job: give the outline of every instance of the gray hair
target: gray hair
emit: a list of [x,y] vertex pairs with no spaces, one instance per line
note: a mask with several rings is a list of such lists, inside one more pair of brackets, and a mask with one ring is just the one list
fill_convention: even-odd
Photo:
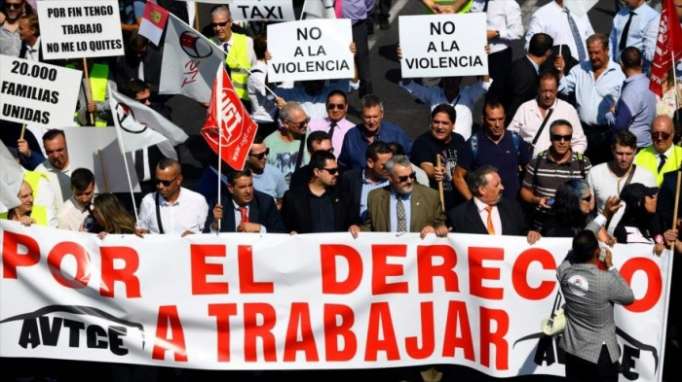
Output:
[[361,100],[362,105],[362,109],[372,108],[378,106],[383,113],[384,109],[383,104],[380,98],[377,96],[373,94],[366,94]]
[[298,102],[290,101],[289,100],[279,112],[279,119],[281,123],[286,123],[292,121],[292,114],[295,110],[299,110],[307,115],[301,105]]
[[499,172],[497,168],[493,166],[489,165],[484,165],[471,172],[467,176],[467,184],[469,188],[470,192],[476,196],[480,196],[479,189],[481,187],[485,187],[488,182],[486,178],[488,174],[495,173]]
[[226,13],[229,18],[231,18],[231,13],[229,9],[225,4],[221,4],[214,7],[210,12],[211,17],[219,13]]
[[392,174],[394,169],[396,165],[398,165],[411,168],[412,164],[407,156],[403,155],[394,155],[392,158],[385,163],[385,168],[388,172]]

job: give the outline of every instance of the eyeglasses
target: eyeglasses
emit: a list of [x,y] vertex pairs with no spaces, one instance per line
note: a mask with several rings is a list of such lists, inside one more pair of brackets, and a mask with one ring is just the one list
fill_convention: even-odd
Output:
[[572,138],[572,136],[571,134],[565,135],[555,134],[551,134],[550,139],[553,141],[565,141],[570,142]]
[[306,118],[304,121],[300,122],[297,123],[292,121],[288,122],[289,125],[294,128],[301,129],[305,128],[308,124],[310,120],[311,119]]
[[253,157],[259,160],[263,159],[265,157],[269,154],[269,148],[265,148],[267,149],[263,152],[258,154],[249,154]]
[[331,175],[337,175],[339,171],[338,167],[336,168],[324,168],[320,169],[323,170],[327,172]]
[[218,27],[224,27],[230,23],[232,22],[230,21],[224,21],[226,22],[215,23],[211,23],[211,25],[213,28]]
[[670,133],[662,132],[652,132],[651,135],[654,140],[667,140],[669,139],[671,135]]
[[581,200],[589,203],[590,202],[592,201],[592,197],[594,197],[592,195],[588,195],[588,196],[582,198]]
[[177,175],[176,177],[170,180],[155,179],[155,184],[161,184],[165,187],[169,187],[177,178]]
[[332,110],[336,109],[341,110],[342,110],[347,106],[344,104],[333,104],[329,103],[331,104],[327,104],[327,109]]
[[5,3],[5,7],[12,9],[17,9],[21,8],[22,4],[20,3]]
[[137,99],[137,102],[144,104],[146,104],[148,102],[149,98],[150,97],[146,97],[146,98]]
[[400,183],[406,182],[409,180],[415,181],[416,179],[416,175],[414,172],[409,175],[403,176],[401,176],[397,178]]

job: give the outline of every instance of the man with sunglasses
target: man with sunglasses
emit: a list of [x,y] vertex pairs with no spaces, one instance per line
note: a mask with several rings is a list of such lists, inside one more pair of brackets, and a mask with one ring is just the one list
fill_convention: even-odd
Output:
[[327,117],[323,118],[312,119],[308,127],[310,132],[319,131],[324,131],[330,136],[335,153],[341,153],[343,145],[344,135],[355,125],[347,119],[348,105],[346,93],[340,90],[333,90],[328,94],[325,105],[327,113]]
[[208,215],[208,205],[203,195],[182,187],[183,177],[180,163],[175,159],[164,158],[156,165],[155,175],[156,192],[149,193],[143,199],[140,205],[139,216],[137,227],[143,232],[161,234],[179,234],[184,235],[202,232]]
[[33,13],[29,5],[23,0],[5,0],[0,13],[0,54],[18,57],[20,52],[22,43],[19,30],[19,20],[21,16]]
[[637,137],[628,130],[621,130],[615,134],[611,149],[613,157],[611,161],[595,165],[589,172],[587,180],[596,198],[596,206],[599,211],[603,210],[606,202],[610,197],[619,196],[622,189],[627,185],[633,183],[640,183],[648,187],[657,187],[656,178],[650,171],[643,167],[634,164],[635,155],[637,148]]
[[635,158],[635,164],[648,170],[656,176],[657,185],[660,187],[666,173],[675,171],[680,168],[682,157],[682,147],[673,144],[674,135],[673,120],[668,116],[664,115],[660,115],[655,118],[651,127],[650,134],[653,144],[642,149],[637,154]]
[[[328,134],[322,131],[316,131],[310,133],[306,139],[306,149],[308,154],[311,155],[315,152],[320,151],[325,151],[333,153],[334,149],[332,145],[331,140]],[[302,187],[311,179],[312,171],[310,164],[306,164],[297,169],[292,175],[289,187],[293,189]]]
[[267,162],[269,150],[265,145],[262,138],[257,136],[250,150],[246,165],[252,171],[253,185],[256,190],[269,195],[274,198],[280,208],[282,199],[285,193],[289,188],[281,171]]

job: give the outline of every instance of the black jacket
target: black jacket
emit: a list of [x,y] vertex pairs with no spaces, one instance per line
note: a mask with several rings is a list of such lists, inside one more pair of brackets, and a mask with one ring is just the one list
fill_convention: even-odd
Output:
[[[254,190],[254,198],[248,206],[249,210],[249,221],[253,223],[264,225],[268,233],[281,233],[286,232],[285,227],[275,205],[273,198],[269,195]],[[234,206],[231,195],[224,191],[222,195],[223,215],[221,222],[221,232],[235,232],[236,228],[235,221]],[[204,232],[210,232],[211,225],[214,221],[212,211],[210,211],[205,225]]]
[[363,182],[362,175],[363,169],[353,169],[343,173],[340,185],[340,191],[346,200],[348,208],[349,217],[354,224],[362,224],[361,218],[359,214]]
[[[283,198],[282,215],[284,223],[288,232],[294,231],[298,233],[309,233],[313,232],[313,227],[315,223],[312,219],[312,215],[310,209],[310,201],[313,196],[306,184],[305,186],[297,188],[290,188],[285,194]],[[347,201],[339,194],[335,188],[331,188],[327,191],[332,196],[334,212],[335,231],[340,232],[346,231],[353,222],[350,216]]]
[[[448,220],[455,233],[487,234],[488,232],[483,222],[473,199],[472,199],[452,209],[448,212]],[[523,211],[516,201],[503,199],[497,205],[499,212],[502,225],[502,235],[525,235],[527,231]]]

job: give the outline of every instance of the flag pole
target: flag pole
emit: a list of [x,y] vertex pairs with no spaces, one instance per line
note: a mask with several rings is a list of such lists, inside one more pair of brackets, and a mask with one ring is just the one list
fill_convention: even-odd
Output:
[[134,194],[130,173],[130,169],[128,164],[125,146],[123,139],[118,139],[124,163],[126,176],[129,188],[130,196],[132,201],[133,209],[136,221],[139,221],[139,217],[135,199]]
[[[223,86],[224,67],[222,63],[218,67],[216,78],[217,83],[216,84],[215,104],[216,110],[216,123],[218,131],[218,163],[217,186],[217,203],[222,206],[221,193],[222,171],[222,108]],[[217,219],[218,231],[219,233],[221,230],[221,223],[222,219]],[[227,209],[223,207],[223,215]]]
[[[90,81],[89,71],[87,62],[87,58],[83,57],[82,60],[83,65],[84,83],[86,102],[88,103],[92,101],[92,91]],[[95,126],[95,115],[87,110],[87,103],[86,105],[86,114],[87,120],[91,126]]]
[[[679,203],[680,191],[682,182],[682,178],[680,175],[680,171],[676,171],[676,184],[673,215],[672,229],[677,229],[679,207]],[[674,49],[671,49],[671,55],[672,63],[671,63],[673,74],[674,84],[673,86],[676,105],[676,113],[679,108],[679,104],[677,84],[677,78],[676,74]],[[671,245],[672,248],[674,246],[674,242]],[[674,159],[677,160],[677,158]]]

